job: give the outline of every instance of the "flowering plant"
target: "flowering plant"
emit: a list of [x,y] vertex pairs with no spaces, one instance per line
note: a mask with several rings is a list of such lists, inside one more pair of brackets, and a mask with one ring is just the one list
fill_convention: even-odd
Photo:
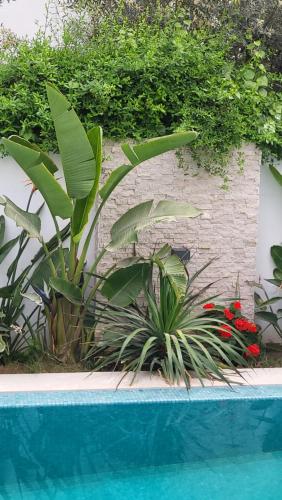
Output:
[[242,312],[242,306],[240,300],[232,301],[228,307],[220,305],[210,302],[203,305],[204,314],[212,315],[224,322],[218,329],[218,336],[232,342],[234,332],[242,332],[244,336],[246,347],[243,353],[244,357],[251,359],[259,357],[261,352],[258,337],[258,329],[256,324],[245,317]]

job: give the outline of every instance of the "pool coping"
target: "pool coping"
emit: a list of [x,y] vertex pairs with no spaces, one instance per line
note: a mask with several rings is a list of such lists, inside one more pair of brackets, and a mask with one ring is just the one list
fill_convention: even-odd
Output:
[[[120,372],[75,372],[71,373],[47,373],[25,374],[0,374],[0,393],[34,392],[73,391],[114,391],[118,390],[154,389],[173,390],[185,388],[183,381],[178,385],[171,386],[162,378],[158,374],[151,375],[147,372],[140,372],[132,384],[133,375],[129,374],[125,376]],[[226,373],[234,382],[233,387],[238,387],[238,383],[244,386],[282,386],[282,368],[258,368],[254,369],[243,369],[239,370],[242,376],[230,374],[227,369]],[[208,380],[204,380],[204,386],[207,388],[228,388],[227,384],[220,382]],[[197,379],[191,379],[191,388],[201,388],[201,382]]]
[[149,405],[186,404],[201,404],[213,402],[225,405],[229,401],[235,401],[239,402],[246,401],[255,403],[268,400],[272,403],[275,400],[279,400],[282,404],[282,385],[266,385],[264,386],[238,386],[233,388],[223,387],[209,387],[201,388],[195,387],[188,391],[184,388],[164,388],[107,390],[77,391],[4,392],[0,393],[0,417],[2,412],[11,409],[29,409],[34,408],[43,409],[47,407],[62,407],[67,408],[75,406],[80,407],[94,407],[109,406],[113,407],[129,405],[138,405],[145,404]]

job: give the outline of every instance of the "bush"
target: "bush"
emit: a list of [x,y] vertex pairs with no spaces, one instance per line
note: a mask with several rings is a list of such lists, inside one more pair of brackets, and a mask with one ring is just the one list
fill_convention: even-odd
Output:
[[[203,383],[205,378],[231,383],[223,368],[229,368],[233,374],[237,371],[237,366],[247,366],[246,353],[250,353],[245,334],[233,324],[228,325],[222,308],[211,303],[211,310],[205,307],[203,297],[210,285],[200,290],[194,290],[194,281],[206,266],[189,278],[184,286],[184,292],[181,296],[174,285],[182,282],[178,274],[176,281],[172,281],[164,268],[159,266],[158,294],[155,290],[151,272],[147,281],[143,286],[145,306],[141,307],[134,303],[129,307],[118,307],[110,302],[100,307],[100,321],[104,329],[99,340],[89,354],[90,363],[95,370],[104,369],[121,370],[125,373],[133,371],[134,377],[142,370],[160,373],[168,383],[179,383],[182,378],[187,388],[190,388],[191,376],[195,376]],[[233,339],[227,338],[227,334]]]
[[39,143],[49,150],[56,149],[55,138],[48,111],[44,85],[47,80],[59,86],[76,108],[83,123],[88,129],[97,124],[102,126],[106,136],[114,138],[130,137],[136,139],[161,135],[180,129],[194,129],[200,132],[198,141],[193,148],[194,155],[208,170],[218,173],[224,173],[226,160],[230,150],[245,141],[254,141],[266,152],[282,156],[281,120],[282,98],[279,90],[281,86],[281,76],[267,73],[263,61],[267,58],[258,41],[250,43],[248,51],[249,57],[246,63],[235,63],[231,52],[233,40],[226,38],[224,32],[213,34],[205,30],[188,31],[185,27],[185,18],[171,17],[164,26],[157,17],[150,26],[142,18],[133,26],[124,21],[103,21],[95,37],[82,44],[71,32],[65,32],[64,44],[55,48],[50,41],[39,37],[30,43],[25,41],[18,43],[16,54],[2,49],[0,72],[0,83],[2,91],[0,98],[0,128],[2,136],[17,133],[25,138]]

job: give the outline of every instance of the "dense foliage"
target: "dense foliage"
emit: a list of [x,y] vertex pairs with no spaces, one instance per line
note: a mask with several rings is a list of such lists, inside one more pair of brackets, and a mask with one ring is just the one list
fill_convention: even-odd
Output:
[[189,21],[188,27],[193,29],[206,27],[215,32],[220,31],[223,25],[228,23],[228,33],[235,36],[233,47],[233,52],[236,57],[241,58],[246,56],[246,40],[251,32],[255,39],[260,40],[270,51],[270,67],[276,71],[281,71],[282,67],[282,5],[281,0],[155,0],[54,0],[54,4],[72,8],[77,13],[87,12],[91,20],[86,31],[90,37],[95,33],[101,21],[105,18],[115,17],[117,13],[123,18],[134,24],[140,17],[145,15],[148,23],[153,22],[157,8],[164,14],[163,23],[170,17],[170,12],[176,12],[182,9]]
[[247,62],[236,62],[232,56],[233,40],[222,32],[214,34],[206,30],[186,30],[188,20],[182,15],[171,16],[164,26],[158,16],[150,25],[142,18],[133,26],[125,20],[103,21],[95,37],[83,42],[70,30],[64,32],[64,42],[55,48],[50,41],[39,37],[30,43],[22,42],[2,50],[0,70],[0,135],[19,134],[52,150],[57,147],[47,104],[44,85],[47,80],[59,86],[77,109],[82,122],[88,129],[95,125],[102,125],[106,136],[117,138],[128,136],[135,139],[165,134],[180,129],[193,129],[201,133],[192,149],[195,154],[210,171],[222,172],[229,150],[240,145],[242,141],[253,141],[266,151],[282,155],[281,121],[282,99],[280,91],[281,79],[279,75],[267,72],[264,64],[266,54],[258,41],[249,41]]

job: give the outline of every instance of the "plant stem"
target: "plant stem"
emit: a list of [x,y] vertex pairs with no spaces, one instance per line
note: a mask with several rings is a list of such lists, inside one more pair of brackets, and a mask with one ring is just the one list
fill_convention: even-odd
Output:
[[97,266],[107,251],[106,248],[103,248],[98,255],[91,267],[89,271],[89,273],[85,279],[82,290],[82,294],[84,294],[86,290],[88,285],[91,278],[91,274],[93,274],[97,267]]
[[66,274],[66,270],[64,254],[59,226],[57,220],[55,216],[52,216],[54,223],[56,231],[57,238],[58,244],[59,257],[61,266],[61,270],[63,278],[66,279],[67,275]]
[[78,283],[80,278],[81,272],[82,272],[86,257],[93,233],[95,228],[100,214],[104,204],[106,200],[103,200],[99,206],[97,210],[94,218],[88,233],[87,237],[83,246],[82,252],[80,257],[78,263],[74,277],[74,283]]

